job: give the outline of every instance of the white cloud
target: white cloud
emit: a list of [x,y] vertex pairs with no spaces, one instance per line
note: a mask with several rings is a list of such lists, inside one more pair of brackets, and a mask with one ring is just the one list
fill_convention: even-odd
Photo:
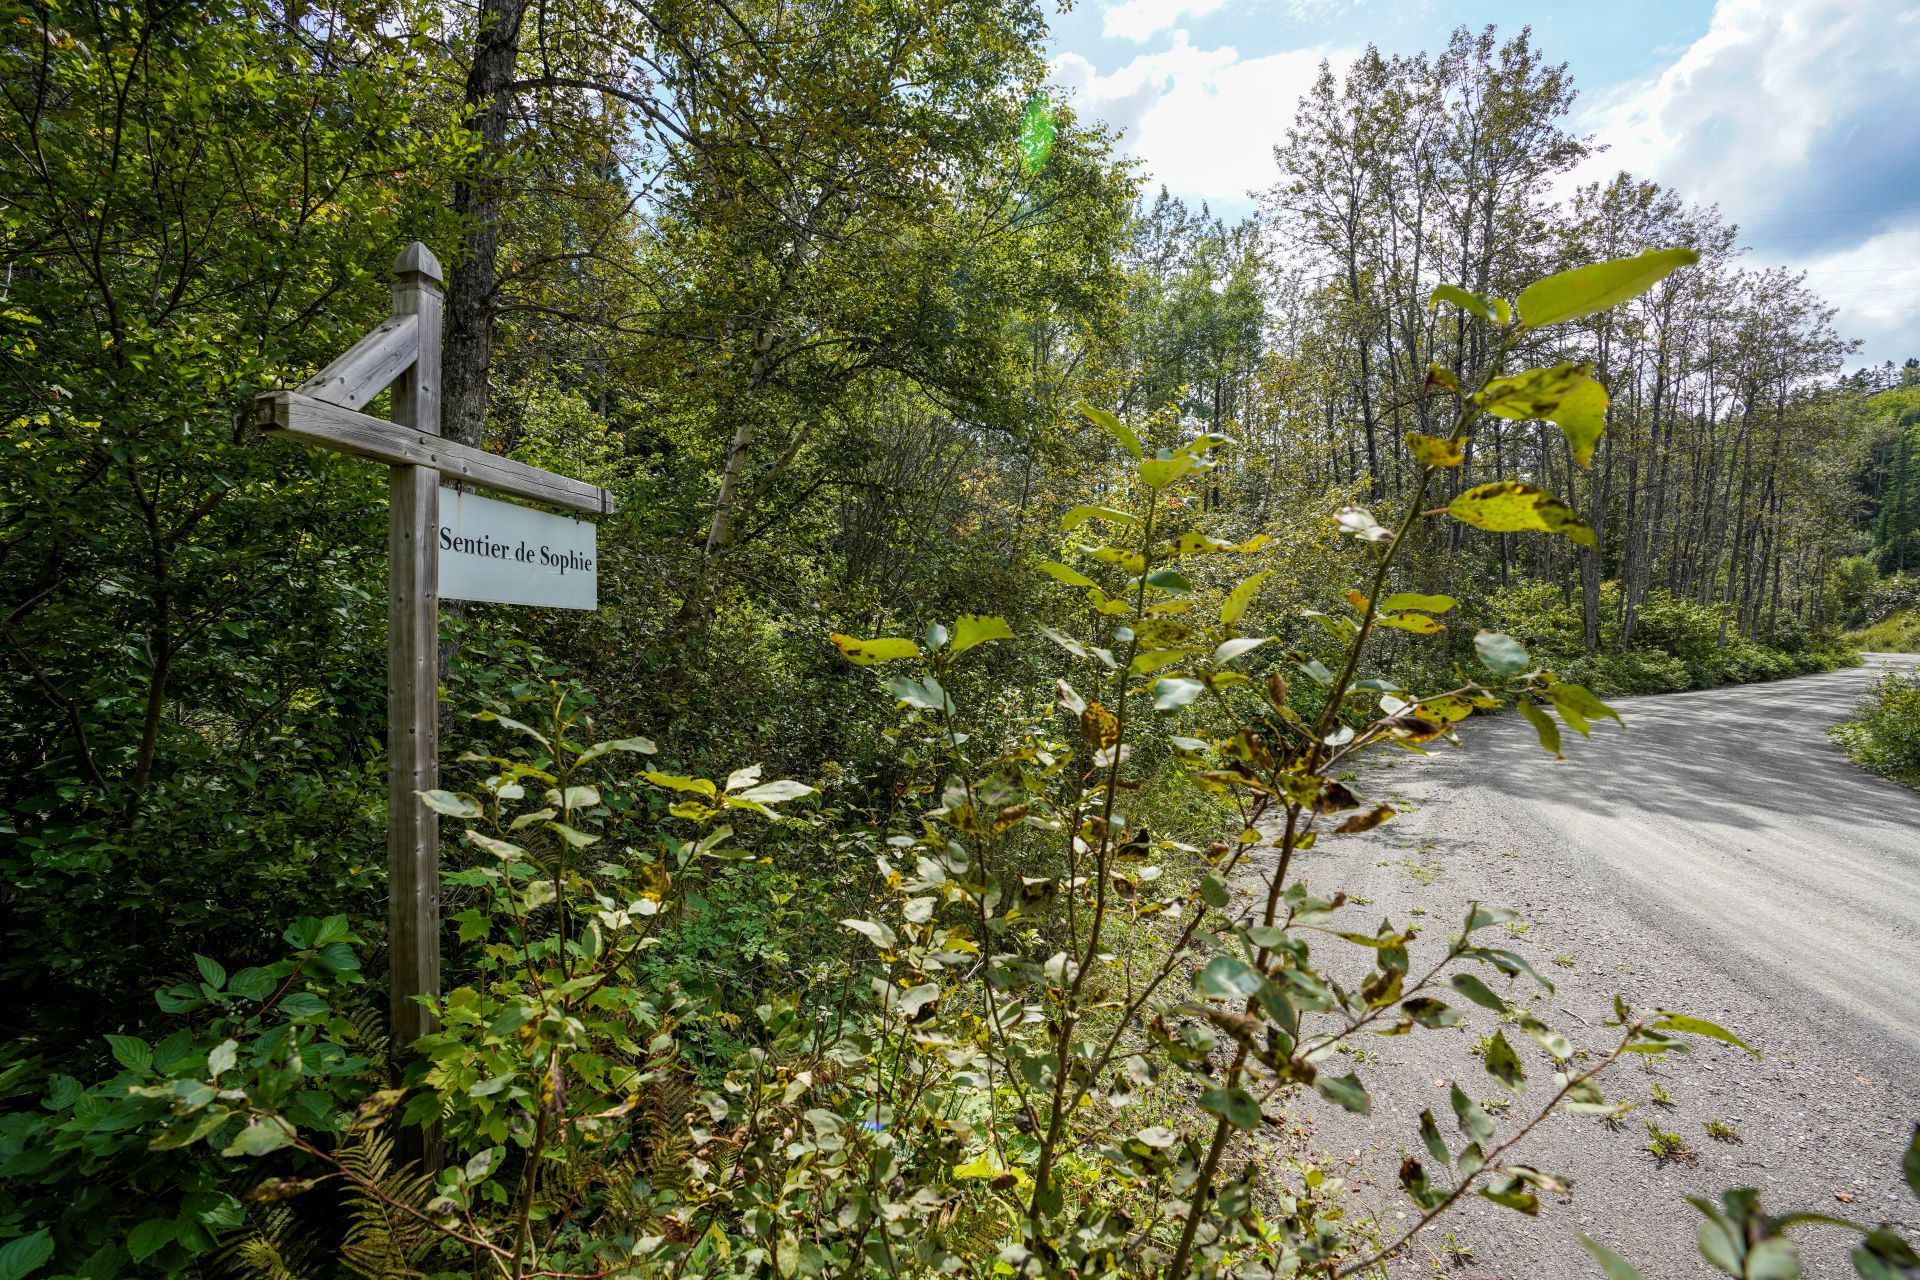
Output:
[[1578,123],[1609,148],[1581,166],[1578,181],[1603,180],[1621,168],[1660,181],[1694,202],[1717,203],[1731,221],[1741,224],[1752,265],[1786,265],[1811,271],[1810,283],[1843,309],[1836,322],[1843,333],[1868,339],[1861,359],[1901,358],[1920,349],[1920,293],[1909,290],[1916,277],[1902,274],[1897,287],[1886,273],[1920,264],[1920,127],[1912,105],[1920,88],[1920,7],[1907,0],[1718,0],[1707,31],[1657,74],[1597,95]]
[[1103,35],[1108,38],[1118,38],[1140,43],[1186,19],[1203,16],[1220,8],[1225,0],[1125,0],[1121,3],[1107,5],[1103,11]]
[[1283,140],[1301,96],[1311,87],[1323,56],[1343,64],[1350,56],[1318,48],[1287,51],[1245,60],[1231,45],[1207,49],[1193,47],[1185,31],[1177,31],[1168,50],[1139,56],[1104,76],[1083,56],[1071,52],[1055,58],[1052,67],[1054,82],[1078,93],[1082,108],[1125,132],[1123,147],[1144,162],[1151,185],[1164,184],[1176,194],[1207,199],[1234,212],[1247,209],[1246,191],[1268,185],[1275,176],[1272,147]]
[[1728,209],[1772,208],[1783,202],[1782,181],[1805,167],[1819,167],[1835,148],[1857,148],[1890,128],[1913,136],[1911,104],[1920,67],[1920,9],[1892,0],[1719,0],[1707,31],[1658,75],[1602,97],[1586,119],[1610,149],[1593,167],[1605,172],[1624,167],[1679,186],[1696,199],[1717,199]]
[[[1833,325],[1844,336],[1863,340],[1862,350],[1852,359],[1854,364],[1877,364],[1886,360],[1901,361],[1920,352],[1920,221],[1872,236],[1850,247],[1793,260],[1788,265],[1808,272],[1807,284],[1839,310]],[[1757,266],[1772,260],[1753,257]]]

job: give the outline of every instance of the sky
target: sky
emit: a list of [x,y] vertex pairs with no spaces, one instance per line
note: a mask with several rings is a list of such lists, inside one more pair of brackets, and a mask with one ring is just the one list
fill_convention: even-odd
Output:
[[1536,0],[1140,0],[1082,0],[1052,21],[1051,49],[1054,89],[1123,132],[1123,147],[1143,164],[1151,191],[1160,185],[1233,218],[1253,211],[1250,189],[1267,187],[1275,176],[1271,155],[1324,57],[1338,70],[1370,42],[1388,54],[1440,49],[1453,27],[1493,24],[1508,33],[1529,24],[1547,61],[1567,63],[1579,93],[1569,127],[1605,146],[1574,178],[1605,181],[1621,168],[1660,181],[1691,201],[1716,203],[1740,229],[1748,265],[1804,269],[1809,283],[1840,310],[1835,327],[1863,343],[1854,364],[1920,356],[1920,0]]

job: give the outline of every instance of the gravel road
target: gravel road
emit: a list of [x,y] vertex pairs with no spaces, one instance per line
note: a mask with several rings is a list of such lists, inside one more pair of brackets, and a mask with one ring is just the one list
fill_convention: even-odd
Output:
[[[1656,1063],[1623,1062],[1603,1084],[1608,1098],[1641,1102],[1616,1129],[1596,1117],[1554,1117],[1535,1131],[1520,1159],[1578,1181],[1571,1197],[1544,1204],[1536,1221],[1476,1199],[1450,1222],[1459,1250],[1448,1249],[1444,1232],[1395,1266],[1393,1275],[1544,1280],[1600,1275],[1574,1237],[1581,1230],[1607,1241],[1655,1278],[1714,1275],[1695,1252],[1696,1215],[1682,1197],[1753,1185],[1773,1212],[1802,1207],[1920,1229],[1920,1209],[1898,1177],[1898,1157],[1920,1113],[1920,795],[1855,768],[1825,738],[1880,668],[1915,659],[1873,654],[1864,668],[1760,685],[1617,701],[1627,727],[1597,727],[1591,742],[1569,734],[1564,762],[1545,756],[1517,717],[1468,723],[1464,747],[1372,769],[1363,780],[1368,797],[1391,800],[1402,815],[1367,836],[1328,838],[1301,859],[1314,890],[1372,899],[1360,915],[1429,924],[1435,941],[1456,929],[1468,899],[1520,909],[1529,925],[1501,942],[1523,952],[1558,989],[1532,998],[1535,1011],[1588,1051],[1612,1047],[1607,1018],[1615,991],[1640,1008],[1662,1006],[1720,1021],[1764,1053],[1761,1062],[1719,1043]],[[1370,1040],[1356,1068],[1376,1099],[1371,1118],[1352,1117],[1310,1097],[1297,1106],[1315,1148],[1333,1160],[1390,1234],[1411,1217],[1395,1177],[1403,1149],[1418,1151],[1417,1114],[1431,1106],[1456,1148],[1445,1082],[1458,1078],[1474,1097],[1497,1100],[1504,1092],[1469,1053],[1494,1016],[1473,1008],[1468,1028]],[[1842,1233],[1820,1228],[1801,1235],[1808,1276],[1851,1277]],[[1535,1085],[1499,1117],[1503,1137],[1545,1092],[1549,1063],[1517,1029],[1508,1029]],[[1646,1119],[1686,1140],[1688,1155],[1660,1162],[1647,1150]],[[1710,1138],[1706,1121],[1733,1126],[1739,1142]]]

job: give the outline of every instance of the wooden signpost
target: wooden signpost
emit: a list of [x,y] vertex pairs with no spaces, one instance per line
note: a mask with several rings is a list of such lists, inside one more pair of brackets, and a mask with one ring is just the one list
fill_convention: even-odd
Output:
[[[577,608],[594,608],[593,557],[580,550],[577,531],[561,528],[543,542],[538,521],[557,519],[512,506],[507,534],[442,528],[441,477],[585,515],[609,514],[614,506],[602,488],[440,438],[440,381],[443,278],[439,262],[423,243],[414,242],[394,261],[393,315],[298,390],[265,393],[256,400],[256,423],[271,434],[389,464],[388,805],[390,1032],[396,1049],[435,1029],[436,1021],[417,997],[439,995],[440,927],[437,817],[416,795],[437,786],[438,607],[443,539],[466,555],[475,547],[500,562],[502,575],[520,577],[503,592],[490,587],[485,569],[463,564],[458,596]],[[358,412],[389,384],[393,389],[391,422]]]

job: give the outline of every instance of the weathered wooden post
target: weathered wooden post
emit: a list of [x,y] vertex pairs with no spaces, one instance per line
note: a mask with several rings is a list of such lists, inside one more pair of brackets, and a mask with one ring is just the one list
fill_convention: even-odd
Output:
[[[256,400],[256,423],[268,432],[331,450],[375,459],[389,464],[388,605],[388,816],[390,1032],[396,1056],[437,1023],[420,999],[440,994],[438,820],[417,794],[437,786],[438,602],[443,590],[451,597],[590,610],[597,605],[597,546],[592,525],[470,495],[453,494],[450,522],[441,519],[441,476],[588,516],[612,512],[606,490],[439,437],[442,310],[442,267],[425,245],[415,241],[394,262],[392,316],[298,390],[265,393]],[[393,389],[391,422],[358,412],[389,384]]]
[[[417,792],[437,787],[438,729],[438,579],[439,475],[433,466],[408,463],[389,468],[388,623],[388,839],[390,986],[390,1036],[396,1049],[435,1029],[436,1019],[415,997],[440,991],[438,815],[419,801]],[[425,245],[415,241],[395,261],[392,299],[395,318],[414,316],[416,359],[393,383],[392,412],[395,423],[434,437],[440,435],[440,381],[443,278],[440,265]]]

